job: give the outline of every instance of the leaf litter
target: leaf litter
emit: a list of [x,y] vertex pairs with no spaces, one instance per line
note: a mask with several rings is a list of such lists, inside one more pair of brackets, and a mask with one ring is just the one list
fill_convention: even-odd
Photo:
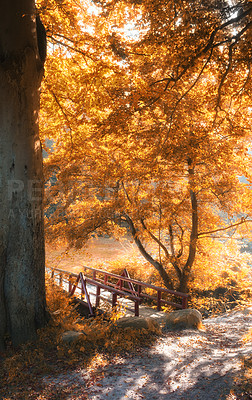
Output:
[[[156,399],[163,400],[213,400],[222,399],[233,400],[239,398],[239,394],[235,395],[233,390],[235,378],[241,369],[242,358],[251,354],[252,342],[245,342],[243,338],[252,326],[252,308],[248,309],[230,312],[218,317],[204,320],[205,331],[188,330],[167,333],[160,337],[151,348],[143,348],[136,354],[130,354],[126,356],[116,356],[100,369],[95,381],[87,370],[80,369],[64,376],[58,376],[58,380],[62,379],[69,382],[76,379],[83,386],[87,387],[88,400],[102,400],[106,399],[117,400],[152,400]],[[252,394],[248,393],[247,399],[251,399]],[[44,377],[45,381],[49,381],[50,377]],[[67,399],[74,399],[74,396]]]
[[252,327],[252,307],[243,310],[232,311],[217,317],[204,320],[204,331],[188,330],[173,332],[166,332],[149,347],[138,348],[136,352],[131,351],[116,355],[107,357],[100,354],[96,354],[88,368],[82,365],[70,367],[61,373],[57,374],[47,374],[37,379],[37,388],[30,387],[30,391],[16,391],[15,395],[3,397],[3,400],[10,400],[14,399],[23,400],[103,400],[107,399],[112,400],[184,400],[252,400],[251,382],[248,382],[246,392],[240,390],[239,385],[236,381],[242,369],[243,360],[251,355],[252,347],[251,339],[246,341],[243,339]]

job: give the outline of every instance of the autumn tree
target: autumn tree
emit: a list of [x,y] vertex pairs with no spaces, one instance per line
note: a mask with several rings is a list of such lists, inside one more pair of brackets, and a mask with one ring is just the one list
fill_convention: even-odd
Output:
[[[121,234],[120,223],[130,232],[143,256],[157,269],[167,287],[186,291],[200,240],[237,227],[248,221],[251,210],[248,185],[241,183],[238,177],[244,175],[250,181],[251,156],[248,150],[250,139],[250,71],[251,3],[247,2],[231,5],[225,2],[198,2],[176,1],[162,2],[157,0],[142,2],[127,1],[95,2],[102,8],[98,19],[92,23],[93,34],[83,43],[79,38],[71,48],[63,39],[59,45],[71,51],[71,55],[53,54],[64,70],[64,79],[53,83],[53,93],[44,96],[44,116],[52,110],[60,122],[59,132],[54,136],[55,146],[46,168],[57,176],[57,181],[49,187],[48,230],[53,238],[64,235],[71,245],[81,246],[93,231]],[[56,61],[48,67],[47,77],[57,70]],[[44,123],[45,136],[50,132],[51,127]],[[65,81],[71,90],[67,93],[64,89]],[[99,37],[99,41],[93,41],[92,36]],[[130,22],[134,32],[128,31]]]
[[43,73],[43,65],[46,53],[45,44],[45,33],[42,23],[36,15],[35,2],[31,0],[14,0],[12,1],[2,1],[0,5],[0,97],[0,176],[1,180],[0,215],[1,219],[0,234],[0,348],[4,348],[4,338],[7,333],[15,346],[36,337],[36,330],[45,325],[47,318],[46,309],[44,276],[45,272],[43,213],[43,183],[41,147],[38,132],[39,89]]

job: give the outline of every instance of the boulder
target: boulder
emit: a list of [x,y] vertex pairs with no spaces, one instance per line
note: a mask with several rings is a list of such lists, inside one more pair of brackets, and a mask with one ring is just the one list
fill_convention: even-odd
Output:
[[252,307],[248,307],[242,310],[242,311],[244,315],[247,315],[252,314]]
[[157,332],[160,331],[160,327],[158,322],[154,319],[149,317],[148,318],[140,317],[123,317],[118,320],[115,324],[116,327],[124,329],[129,328],[137,330],[141,330],[144,329]]
[[193,329],[198,329],[202,328],[202,316],[200,312],[198,310],[194,309],[184,309],[182,310],[174,311],[168,314],[166,318],[165,319],[165,323],[163,327],[163,330],[172,330]]
[[63,333],[61,337],[61,340],[66,343],[72,343],[78,340],[84,336],[84,333],[75,331],[67,331]]

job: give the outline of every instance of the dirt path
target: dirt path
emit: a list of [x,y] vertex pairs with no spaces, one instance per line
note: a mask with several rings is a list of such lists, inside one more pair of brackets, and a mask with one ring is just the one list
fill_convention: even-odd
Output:
[[[72,387],[71,395],[66,399],[113,400],[139,400],[143,399],[150,400],[219,400],[223,399],[236,400],[235,396],[229,394],[235,376],[241,365],[241,357],[252,353],[252,343],[244,342],[242,338],[252,326],[252,307],[245,310],[228,313],[223,316],[206,320],[204,322],[206,330],[201,332],[190,330],[173,333],[167,333],[157,341],[151,349],[140,350],[136,355],[129,357],[115,357],[110,364],[100,370],[95,379],[84,369],[76,370],[69,374],[63,374],[57,377],[44,379],[48,383],[59,384],[64,387]],[[80,392],[80,384],[84,390]]]

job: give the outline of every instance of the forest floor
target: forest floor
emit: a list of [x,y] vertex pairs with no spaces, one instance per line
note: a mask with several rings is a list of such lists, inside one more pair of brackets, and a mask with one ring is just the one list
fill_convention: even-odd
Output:
[[[247,384],[245,389],[239,388],[239,375],[242,371],[242,359],[252,355],[252,341],[245,341],[244,338],[252,326],[252,307],[243,310],[233,311],[217,317],[204,320],[205,330],[198,331],[194,330],[186,330],[178,332],[167,332],[161,337],[149,348],[140,348],[136,354],[126,354],[122,356],[116,356],[103,365],[99,360],[96,370],[88,371],[80,368],[55,376],[47,376],[43,378],[46,384],[55,385],[67,390],[65,399],[116,400],[139,400],[143,399],[150,400],[219,400],[252,399],[252,375],[247,376]],[[243,395],[238,394],[243,391]]]
[[251,362],[252,347],[251,336],[249,340],[244,340],[252,326],[252,307],[226,313],[217,317],[203,320],[205,330],[188,330],[173,332],[166,332],[157,338],[155,342],[148,347],[138,347],[134,352],[130,351],[115,355],[96,354],[87,368],[80,362],[68,368],[61,369],[57,372],[39,375],[28,385],[20,383],[17,387],[11,389],[5,386],[0,394],[0,400],[107,400],[198,400],[247,400],[252,399],[252,364],[245,373],[243,360],[250,357]]

